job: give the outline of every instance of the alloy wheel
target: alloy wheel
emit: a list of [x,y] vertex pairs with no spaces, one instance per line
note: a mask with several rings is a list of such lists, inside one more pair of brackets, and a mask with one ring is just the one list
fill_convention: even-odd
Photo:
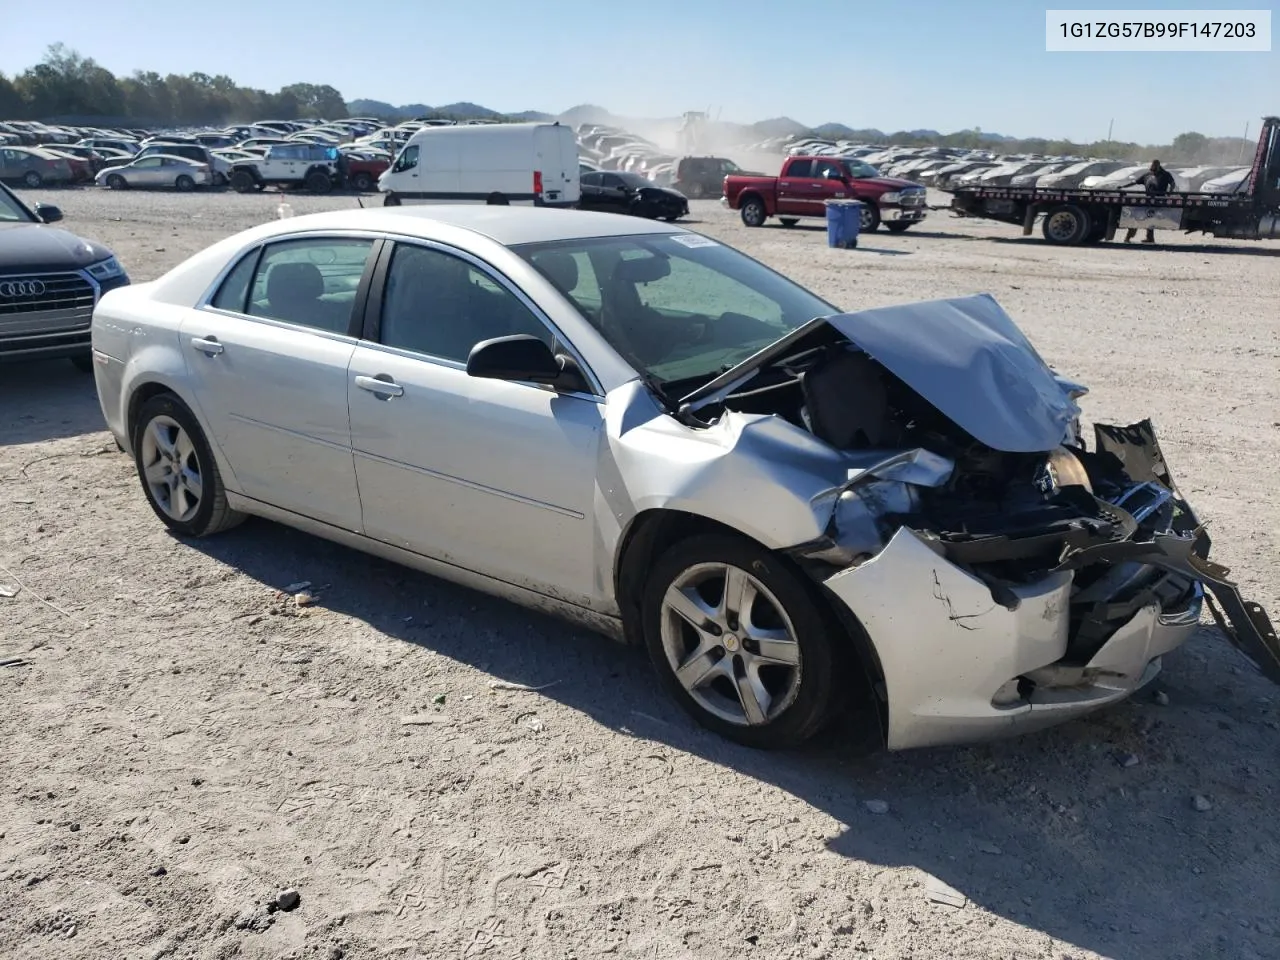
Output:
[[203,493],[203,480],[201,466],[191,439],[177,421],[167,416],[156,416],[148,423],[142,439],[141,460],[145,480],[153,500],[167,516],[178,522],[189,522],[198,511]]
[[700,707],[726,722],[741,726],[760,726],[771,722],[796,701],[801,685],[801,653],[794,626],[780,602],[759,579],[735,565],[713,562],[690,566],[670,584],[663,599],[661,614],[661,639],[666,658],[679,683]]

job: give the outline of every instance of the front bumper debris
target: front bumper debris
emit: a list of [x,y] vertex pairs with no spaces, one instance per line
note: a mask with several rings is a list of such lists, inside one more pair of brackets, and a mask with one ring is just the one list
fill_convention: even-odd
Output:
[[[1007,531],[976,535],[939,533],[902,525],[875,556],[824,579],[825,587],[857,618],[871,640],[885,683],[888,747],[895,749],[962,742],[1014,734],[1049,726],[1124,699],[1159,673],[1162,656],[1181,645],[1197,629],[1205,606],[1229,640],[1271,680],[1280,684],[1280,645],[1274,625],[1259,604],[1246,601],[1224,567],[1208,559],[1210,540],[1191,509],[1179,495],[1148,420],[1126,427],[1096,426],[1097,456],[1118,459],[1126,485],[1103,501],[1080,487],[1065,488],[1079,504],[1078,521],[1020,528],[1014,515]],[[1034,572],[1028,580],[1007,580],[996,572],[1012,563]]]

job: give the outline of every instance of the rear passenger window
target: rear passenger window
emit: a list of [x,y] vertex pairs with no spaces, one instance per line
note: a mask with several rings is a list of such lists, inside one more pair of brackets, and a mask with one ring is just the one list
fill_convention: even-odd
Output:
[[349,333],[357,291],[372,245],[371,239],[322,237],[277,242],[266,247],[257,265],[249,295],[247,313],[336,333]]
[[223,310],[245,314],[247,294],[260,251],[256,249],[244,256],[227,275],[211,302],[211,306]]
[[786,176],[798,178],[808,178],[813,176],[813,161],[809,160],[800,160],[792,163],[787,169]]

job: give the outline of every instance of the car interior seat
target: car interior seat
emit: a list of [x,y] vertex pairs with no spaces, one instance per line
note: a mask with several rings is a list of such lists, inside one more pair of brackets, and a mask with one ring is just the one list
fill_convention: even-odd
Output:
[[267,274],[266,299],[268,315],[284,321],[331,327],[328,323],[321,324],[323,308],[320,299],[326,291],[323,276],[315,264],[304,262],[284,262],[273,265]]

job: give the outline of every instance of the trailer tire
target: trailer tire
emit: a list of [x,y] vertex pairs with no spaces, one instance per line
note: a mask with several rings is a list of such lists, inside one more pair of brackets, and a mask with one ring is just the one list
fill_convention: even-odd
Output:
[[1064,204],[1052,208],[1046,212],[1042,225],[1042,232],[1044,239],[1051,243],[1059,245],[1081,245],[1089,235],[1092,228],[1092,219],[1086,209],[1074,205]]

